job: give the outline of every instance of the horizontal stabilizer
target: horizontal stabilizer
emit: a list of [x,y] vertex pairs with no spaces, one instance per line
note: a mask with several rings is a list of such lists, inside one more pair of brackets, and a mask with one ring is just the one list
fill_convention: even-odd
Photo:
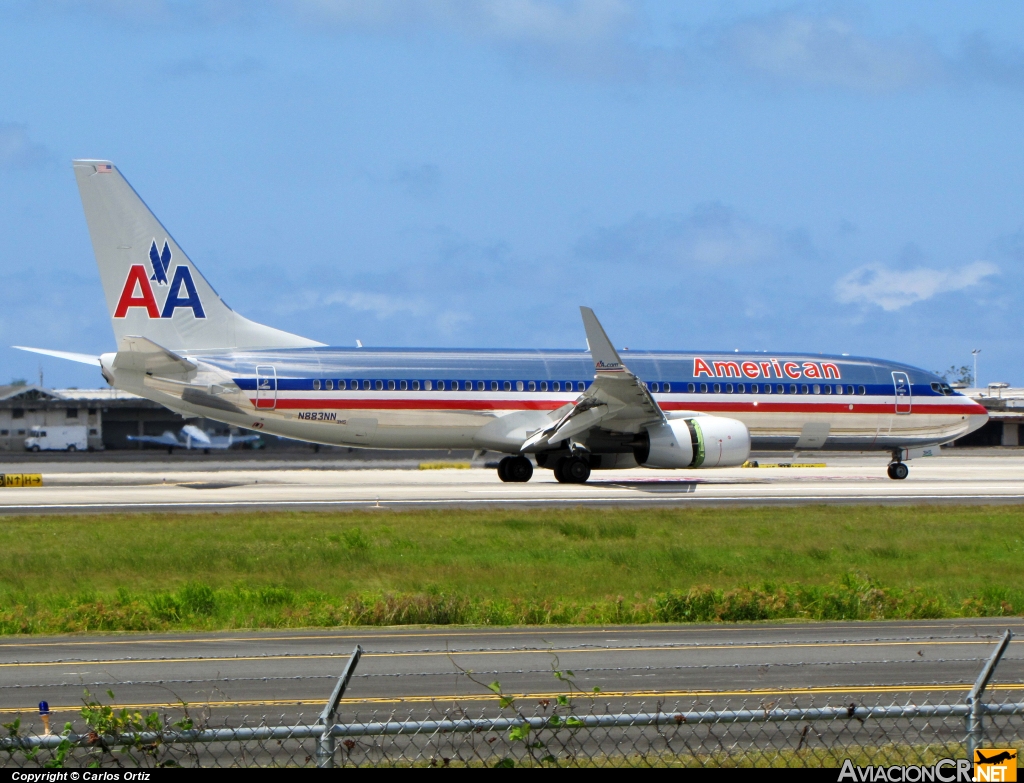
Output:
[[16,349],[81,363],[100,366],[100,356],[85,354],[21,346],[11,346]]
[[113,364],[114,370],[128,370],[156,376],[179,375],[187,374],[195,370],[197,365],[143,337],[135,336],[126,336],[121,339]]

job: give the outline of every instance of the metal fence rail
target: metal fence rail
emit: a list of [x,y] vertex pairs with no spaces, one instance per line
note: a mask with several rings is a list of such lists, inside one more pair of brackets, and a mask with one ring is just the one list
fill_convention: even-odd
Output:
[[[433,707],[429,718],[372,711],[338,720],[337,709],[362,651],[356,648],[323,711],[310,722],[275,726],[264,718],[259,723],[215,726],[193,719],[183,707],[182,716],[165,715],[162,723],[140,730],[106,733],[94,730],[39,735],[19,725],[7,724],[7,737],[0,737],[0,766],[66,765],[169,766],[370,766],[771,766],[804,767],[839,766],[847,757],[862,765],[933,764],[942,758],[970,758],[977,747],[1024,748],[1024,701],[982,702],[987,685],[1010,638],[1007,632],[964,702],[831,704],[784,707],[749,698],[708,705],[695,700],[618,713],[597,694],[570,693],[555,700],[502,700],[503,715],[470,714],[464,706]],[[183,728],[174,728],[172,718],[184,716]]]

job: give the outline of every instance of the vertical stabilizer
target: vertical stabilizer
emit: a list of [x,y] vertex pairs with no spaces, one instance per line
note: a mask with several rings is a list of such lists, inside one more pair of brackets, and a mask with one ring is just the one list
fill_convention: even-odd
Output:
[[140,336],[173,351],[316,346],[320,343],[251,321],[236,313],[225,304],[130,185],[110,161],[74,160],[73,165],[116,339],[120,343],[124,336]]

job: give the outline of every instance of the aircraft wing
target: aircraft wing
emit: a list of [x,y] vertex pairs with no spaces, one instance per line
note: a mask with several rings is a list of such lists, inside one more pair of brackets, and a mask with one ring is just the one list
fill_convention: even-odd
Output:
[[638,432],[643,425],[666,420],[665,415],[642,381],[626,368],[593,311],[587,307],[580,307],[590,351],[595,367],[594,382],[556,422],[535,433],[523,443],[522,451],[534,451],[548,443],[556,443],[597,426],[619,432]]
[[165,446],[182,447],[184,446],[173,433],[169,431],[165,431],[161,436],[136,436],[130,435],[126,436],[127,440],[134,442],[149,443],[157,444]]

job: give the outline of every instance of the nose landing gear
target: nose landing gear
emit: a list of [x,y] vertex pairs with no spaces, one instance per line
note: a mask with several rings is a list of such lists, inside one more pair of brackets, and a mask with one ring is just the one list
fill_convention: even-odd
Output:
[[504,482],[511,483],[521,483],[528,482],[533,474],[533,466],[529,459],[523,456],[518,456],[514,457],[508,456],[499,461],[497,470],[499,478]]
[[909,468],[903,461],[897,461],[896,462],[890,463],[887,470],[887,473],[890,479],[898,480],[902,480],[907,478],[909,474]]

